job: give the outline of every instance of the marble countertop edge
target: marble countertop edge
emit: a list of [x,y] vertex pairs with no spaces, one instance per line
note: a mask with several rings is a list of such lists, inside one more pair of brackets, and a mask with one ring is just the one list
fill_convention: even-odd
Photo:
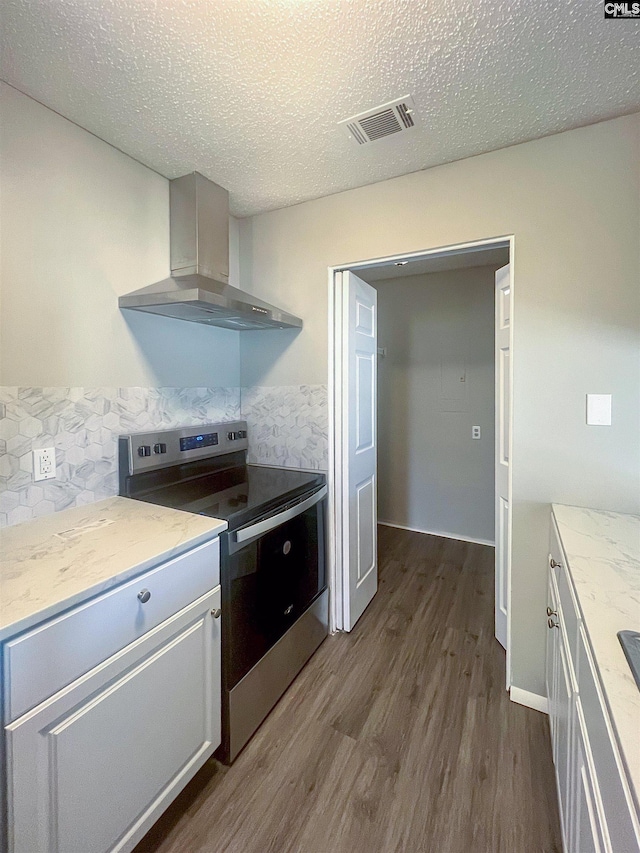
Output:
[[12,639],[46,621],[59,616],[76,606],[83,604],[138,576],[166,561],[173,559],[190,550],[212,539],[227,528],[227,523],[219,520],[218,527],[209,532],[197,535],[188,541],[181,543],[172,549],[164,551],[156,557],[152,557],[114,575],[104,581],[97,582],[76,593],[48,605],[30,615],[0,626],[0,643]]
[[[552,503],[553,516],[557,526],[568,566],[568,574],[591,654],[595,662],[599,686],[607,708],[636,809],[640,814],[640,757],[638,753],[640,713],[640,694],[617,636],[618,630],[640,630],[640,516]],[[631,543],[618,541],[610,526],[617,523],[624,528],[625,535],[630,535]],[[591,535],[575,523],[579,516],[593,527]],[[581,537],[581,542],[570,541],[575,537]]]
[[3,530],[0,566],[0,642],[4,642],[101,595],[126,582],[215,538],[228,527],[226,521],[115,496],[87,506],[73,508]]

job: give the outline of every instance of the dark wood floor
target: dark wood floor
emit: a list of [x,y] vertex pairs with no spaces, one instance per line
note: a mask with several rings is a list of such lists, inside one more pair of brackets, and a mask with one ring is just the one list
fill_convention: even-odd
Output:
[[493,637],[493,548],[380,527],[380,590],[353,632],[328,638],[230,769],[210,760],[136,849],[135,853],[418,853],[542,853],[562,851],[547,716],[510,702],[504,687],[505,654]]

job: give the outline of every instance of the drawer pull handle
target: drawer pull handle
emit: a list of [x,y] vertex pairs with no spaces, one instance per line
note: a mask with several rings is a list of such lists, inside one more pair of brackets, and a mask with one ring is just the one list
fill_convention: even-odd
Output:
[[222,612],[220,608],[216,608],[211,610],[211,614],[213,618],[217,619],[221,616],[221,612]]
[[148,602],[151,596],[151,592],[145,588],[140,591],[137,595],[138,600],[143,604]]
[[562,568],[561,563],[555,561],[553,557],[550,557],[550,567],[553,568]]
[[546,611],[546,613],[548,617],[557,616],[557,611],[552,610],[551,608],[547,606]]
[[555,628],[559,628],[559,624],[558,622],[554,622],[552,618],[548,618],[548,626],[550,629]]

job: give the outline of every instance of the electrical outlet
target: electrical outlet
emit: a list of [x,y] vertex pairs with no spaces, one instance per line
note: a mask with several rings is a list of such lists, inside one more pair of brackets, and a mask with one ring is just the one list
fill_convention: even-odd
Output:
[[34,480],[37,481],[51,479],[56,477],[56,470],[55,447],[39,449],[33,451],[33,464]]
[[479,426],[472,426],[472,439],[481,439],[481,427]]

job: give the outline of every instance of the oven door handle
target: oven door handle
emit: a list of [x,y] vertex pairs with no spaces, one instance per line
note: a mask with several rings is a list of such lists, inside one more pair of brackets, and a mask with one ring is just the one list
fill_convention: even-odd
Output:
[[325,498],[327,494],[327,486],[325,485],[308,498],[293,506],[275,515],[256,523],[238,530],[234,535],[236,543],[241,543],[266,533],[301,514]]

